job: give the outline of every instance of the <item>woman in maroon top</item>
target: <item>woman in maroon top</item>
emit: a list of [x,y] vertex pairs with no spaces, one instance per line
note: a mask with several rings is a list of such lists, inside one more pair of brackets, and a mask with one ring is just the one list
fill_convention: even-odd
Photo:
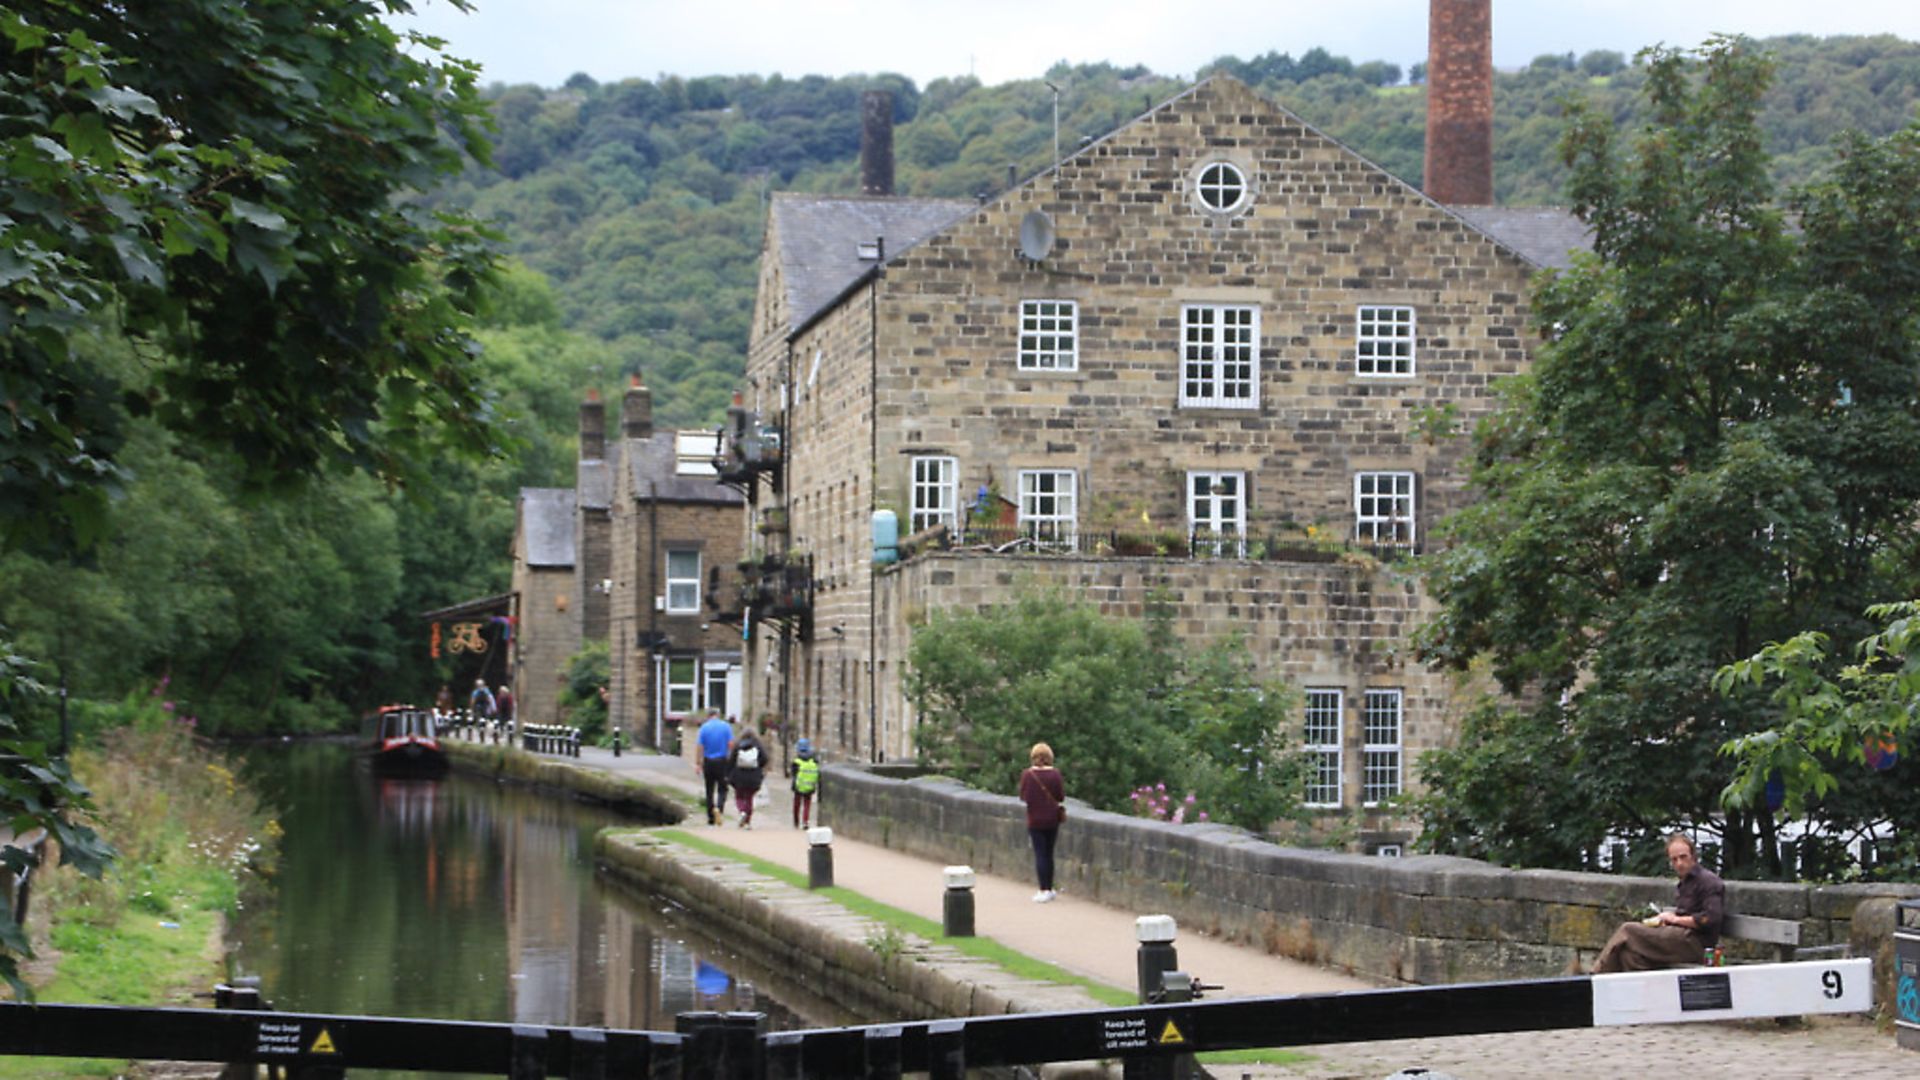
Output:
[[1039,889],[1031,899],[1039,904],[1055,899],[1053,853],[1059,826],[1065,817],[1063,777],[1054,766],[1054,756],[1050,747],[1043,742],[1034,744],[1030,752],[1030,767],[1020,775],[1019,794],[1026,807],[1026,820],[1033,849]]

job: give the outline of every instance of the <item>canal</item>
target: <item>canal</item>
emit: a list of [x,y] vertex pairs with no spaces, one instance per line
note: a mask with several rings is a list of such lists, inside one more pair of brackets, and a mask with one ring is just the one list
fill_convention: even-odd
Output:
[[595,807],[456,774],[440,781],[376,778],[348,744],[311,742],[257,746],[244,755],[246,777],[276,810],[285,832],[274,887],[240,913],[233,929],[235,973],[260,976],[262,993],[278,1010],[672,1030],[676,1013],[693,1010],[762,1011],[773,1030],[857,1023],[853,1016],[702,933],[698,914],[596,877],[592,863],[592,838],[603,825],[630,823]]

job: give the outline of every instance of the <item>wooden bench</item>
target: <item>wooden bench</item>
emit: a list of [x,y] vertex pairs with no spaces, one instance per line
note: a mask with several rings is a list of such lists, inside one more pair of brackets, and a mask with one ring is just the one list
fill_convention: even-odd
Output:
[[1781,962],[1827,958],[1844,958],[1850,954],[1850,946],[1841,944],[1800,948],[1801,924],[1797,921],[1733,913],[1725,914],[1722,940],[1735,939],[1774,945],[1777,960]]

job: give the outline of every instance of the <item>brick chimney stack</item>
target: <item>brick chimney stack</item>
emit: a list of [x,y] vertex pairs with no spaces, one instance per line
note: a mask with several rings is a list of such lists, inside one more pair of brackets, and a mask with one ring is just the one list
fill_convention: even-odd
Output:
[[640,376],[636,373],[631,378],[629,387],[625,392],[622,405],[622,427],[624,437],[630,439],[650,439],[653,434],[650,390],[643,385]]
[[1492,121],[1491,0],[1430,0],[1424,193],[1444,205],[1488,206],[1493,204]]
[[589,388],[586,393],[586,400],[579,406],[579,459],[584,460],[603,460],[605,447],[605,407],[596,389]]
[[864,91],[862,99],[861,154],[861,194],[891,196],[894,192],[893,124],[893,95],[889,90]]

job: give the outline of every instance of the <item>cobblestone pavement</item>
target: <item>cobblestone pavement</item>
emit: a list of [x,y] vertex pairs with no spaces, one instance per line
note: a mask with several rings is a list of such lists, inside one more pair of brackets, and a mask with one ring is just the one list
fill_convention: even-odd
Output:
[[[1679,1072],[1695,1077],[1782,1080],[1920,1080],[1920,1053],[1898,1050],[1891,1035],[1858,1018],[1825,1017],[1809,1022],[1720,1022],[1351,1043],[1302,1048],[1314,1060],[1295,1066],[1215,1066],[1214,1072],[1226,1080],[1243,1075],[1259,1080],[1379,1080],[1419,1066],[1463,1080],[1534,1080],[1538,1078],[1635,1078]],[[1116,987],[1131,987],[1136,979],[1133,925],[1137,914],[1063,894],[1052,904],[1034,904],[1031,883],[981,875],[975,889],[977,932],[1041,959]],[[1370,989],[1368,981],[1181,929],[1177,943],[1182,967],[1227,988],[1211,998]],[[943,870],[937,863],[837,837],[834,842],[835,884],[933,920],[942,918]],[[782,779],[769,777],[770,805],[756,812],[752,830],[737,829],[732,813],[720,828],[690,818],[685,827],[708,839],[792,869],[806,870],[806,841],[789,822],[789,793]],[[701,781],[692,767],[677,759],[641,754],[613,755],[588,748],[576,763],[699,794]]]

